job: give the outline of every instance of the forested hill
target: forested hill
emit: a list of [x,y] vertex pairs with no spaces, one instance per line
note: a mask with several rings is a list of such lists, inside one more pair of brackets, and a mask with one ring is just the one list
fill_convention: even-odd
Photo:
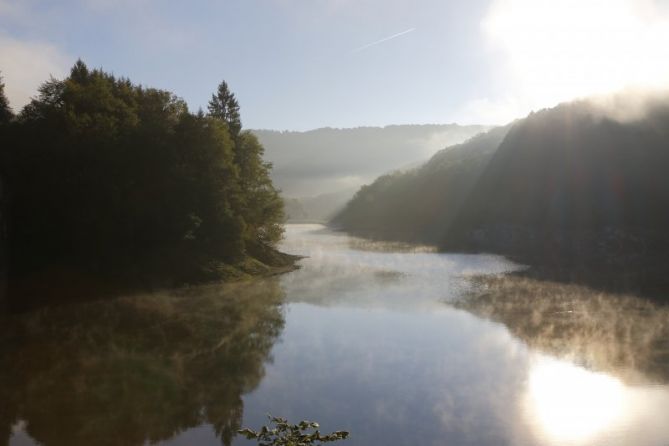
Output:
[[237,100],[223,81],[209,103],[208,113],[190,113],[184,101],[167,91],[143,87],[99,70],[90,70],[79,60],[65,80],[50,79],[41,86],[38,96],[14,117],[0,89],[0,170],[8,199],[3,214],[8,232],[10,295],[26,299],[57,299],[92,291],[99,294],[119,284],[159,285],[164,286],[224,278],[267,270],[267,264],[286,265],[291,260],[273,250],[282,234],[283,204],[269,177],[269,165],[263,161],[263,149],[254,135],[242,129]]
[[288,131],[252,130],[266,149],[266,157],[273,165],[272,175],[276,184],[287,196],[294,197],[315,195],[334,192],[351,186],[350,181],[362,181],[369,180],[391,169],[423,161],[442,148],[462,141],[488,128],[478,125],[461,126],[456,124],[430,125],[394,125],[383,127],[363,127],[343,129],[323,128],[304,132]]
[[463,143],[441,150],[422,166],[405,171],[399,171],[381,176],[370,185],[362,187],[344,209],[330,222],[335,226],[363,235],[435,244],[440,243],[446,231],[462,207],[465,200],[486,168],[495,151],[507,133],[510,126],[496,128],[476,136]]
[[[665,243],[669,214],[669,103],[650,100],[642,113],[622,119],[614,118],[594,102],[584,101],[569,103],[533,114],[515,124],[499,147],[444,240],[444,246],[471,248],[494,248],[544,255],[579,258],[619,253],[651,254],[652,246],[643,247],[641,240]],[[627,103],[623,98],[616,103],[623,110],[631,109],[633,102]]]
[[[392,169],[422,163],[440,149],[463,141],[488,128],[480,125],[434,124],[430,125],[392,125],[384,127],[363,127],[342,129],[324,128],[304,132],[288,131],[252,130],[266,149],[266,158],[273,164],[272,179],[284,196],[294,198],[314,197],[325,194],[341,195],[342,191],[351,191],[349,197],[361,185]],[[306,211],[312,210],[308,199],[302,201]],[[310,218],[321,218],[323,215],[311,215]],[[339,205],[341,200],[333,200]]]
[[[634,102],[621,95],[615,100],[617,108],[612,114],[596,102],[579,101],[534,113],[505,129],[498,129],[437,154],[421,169],[381,177],[371,185],[362,188],[344,210],[333,221],[334,225],[359,233],[434,243],[449,251],[475,251],[503,253],[532,264],[561,265],[568,269],[588,269],[596,264],[609,271],[624,271],[626,265],[635,265],[658,277],[668,262],[663,257],[669,250],[669,239],[666,233],[669,221],[669,107],[666,101],[649,99],[642,109]],[[641,280],[637,274],[631,281]]]

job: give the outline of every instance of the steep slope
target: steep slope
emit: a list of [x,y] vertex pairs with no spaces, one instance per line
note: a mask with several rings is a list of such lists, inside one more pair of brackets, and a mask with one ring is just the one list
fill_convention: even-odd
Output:
[[446,251],[489,252],[500,253],[534,266],[531,273],[546,278],[659,296],[669,287],[666,271],[669,266],[669,174],[669,101],[658,95],[650,99],[621,94],[613,100],[616,109],[607,108],[595,100],[572,102],[531,114],[506,128],[496,129],[460,145],[440,152],[420,169],[380,177],[372,185],[363,187],[345,209],[333,221],[333,225],[355,233],[386,238],[434,243]]
[[505,126],[494,129],[474,137],[464,143],[441,150],[421,167],[407,171],[384,175],[368,186],[363,186],[345,208],[333,219],[332,224],[358,234],[429,243],[437,243],[441,241],[446,231],[459,212],[465,199],[485,169],[494,152],[506,134],[510,126]]
[[[607,261],[627,261],[664,250],[666,239],[664,233],[669,223],[669,178],[666,174],[669,164],[669,108],[661,103],[650,104],[644,115],[632,120],[617,120],[607,116],[592,102],[581,101],[562,105],[533,114],[513,126],[481,176],[454,224],[443,240],[443,247],[491,250],[532,258],[548,256],[574,262],[583,262],[590,258]],[[655,249],[646,243],[652,240],[654,244]]]

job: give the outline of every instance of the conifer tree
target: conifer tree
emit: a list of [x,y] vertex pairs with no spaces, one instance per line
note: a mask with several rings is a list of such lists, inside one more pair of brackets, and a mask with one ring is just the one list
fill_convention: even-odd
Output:
[[247,131],[241,132],[240,108],[238,102],[225,81],[221,81],[208,106],[209,116],[225,122],[234,141],[235,164],[239,172],[238,182],[240,193],[240,200],[236,201],[238,215],[243,218],[245,225],[245,239],[249,244],[259,243],[263,245],[273,245],[281,239],[283,232],[282,224],[284,219],[283,202],[278,192],[272,183],[270,176],[271,165],[263,160],[264,149],[255,136]]
[[209,116],[220,119],[227,123],[231,134],[233,137],[237,137],[242,128],[239,110],[240,108],[235,96],[230,90],[226,82],[222,81],[219,85],[216,94],[213,94],[208,106]]

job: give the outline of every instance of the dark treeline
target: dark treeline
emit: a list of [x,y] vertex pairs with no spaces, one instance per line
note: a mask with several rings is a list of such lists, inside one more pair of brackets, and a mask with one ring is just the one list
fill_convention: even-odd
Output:
[[51,292],[62,284],[64,294],[74,294],[76,285],[91,285],[101,292],[102,283],[125,283],[169,285],[215,279],[261,267],[260,263],[285,263],[290,261],[272,249],[282,234],[283,204],[269,177],[270,165],[262,161],[263,149],[256,137],[242,129],[237,100],[223,81],[211,99],[207,112],[190,113],[185,102],[168,91],[142,87],[97,69],[91,70],[78,60],[65,80],[50,79],[41,86],[38,95],[14,117],[4,95],[0,93],[1,172],[7,194],[6,215],[9,244],[10,297],[21,294],[21,299],[39,297],[45,289],[31,289],[46,282]]
[[[666,233],[669,221],[669,108],[665,100],[650,100],[641,114],[625,119],[612,118],[595,102],[579,101],[534,113],[505,129],[497,129],[439,153],[420,169],[379,178],[372,185],[362,188],[346,209],[333,220],[335,224],[345,229],[390,238],[435,243],[445,250],[501,253],[535,266],[534,271],[544,269],[556,278],[610,288],[632,290],[659,296],[668,285],[664,272],[668,264],[669,238]],[[616,99],[619,107],[625,107],[625,97]]]
[[[621,231],[628,235],[650,236],[660,241],[669,223],[669,178],[666,174],[669,163],[669,107],[662,103],[649,104],[645,116],[638,119],[622,121],[609,118],[588,102],[575,102],[531,115],[513,127],[496,152],[485,172],[467,201],[467,206],[459,215],[451,235],[452,239],[463,238],[462,243],[476,243],[476,239],[498,238],[493,227],[503,224],[511,228],[522,226],[537,232],[535,238],[542,240],[549,236],[563,242],[556,245],[567,255],[586,255],[577,251],[584,240],[577,238],[585,234]],[[525,238],[519,232],[515,238]],[[480,231],[490,228],[485,235]]]

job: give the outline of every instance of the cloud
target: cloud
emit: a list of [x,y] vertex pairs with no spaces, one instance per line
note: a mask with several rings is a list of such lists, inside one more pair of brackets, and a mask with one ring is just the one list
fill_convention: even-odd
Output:
[[480,98],[465,105],[462,112],[505,121],[523,115],[534,109],[548,107],[564,101],[596,94],[604,94],[630,87],[658,88],[666,86],[669,80],[669,11],[661,8],[659,3],[649,0],[494,0],[482,22],[482,30],[492,50],[496,54],[494,66],[499,80],[498,95]]
[[30,98],[36,94],[38,86],[49,78],[49,76],[62,77],[66,74],[69,66],[73,63],[73,58],[65,54],[55,46],[48,43],[23,41],[0,35],[0,70],[5,86],[5,92],[13,109],[17,111],[29,102]]

